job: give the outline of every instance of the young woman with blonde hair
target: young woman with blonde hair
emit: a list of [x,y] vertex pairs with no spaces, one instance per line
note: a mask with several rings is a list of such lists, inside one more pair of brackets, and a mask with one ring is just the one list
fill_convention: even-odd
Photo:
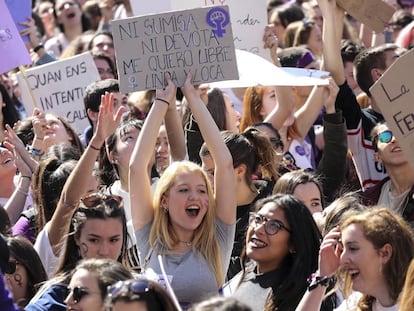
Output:
[[169,281],[181,305],[185,308],[216,293],[223,283],[230,257],[234,234],[236,211],[235,182],[231,155],[223,141],[215,123],[201,99],[197,89],[191,85],[191,74],[186,80],[182,90],[198,123],[206,143],[217,164],[215,170],[215,187],[214,194],[205,172],[196,164],[186,161],[173,163],[165,170],[158,183],[153,197],[151,190],[150,177],[145,167],[150,164],[159,128],[169,105],[175,105],[176,88],[170,78],[166,77],[167,85],[165,89],[156,91],[156,97],[144,125],[132,155],[130,163],[130,200],[133,220],[139,250],[141,255],[140,260],[145,270],[150,268],[160,276],[162,267],[156,255],[160,255]]

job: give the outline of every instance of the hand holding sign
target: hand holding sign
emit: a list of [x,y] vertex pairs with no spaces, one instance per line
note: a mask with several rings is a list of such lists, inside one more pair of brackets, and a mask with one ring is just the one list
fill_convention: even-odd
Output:
[[228,7],[208,7],[143,16],[113,21],[112,26],[121,92],[127,93],[134,91],[163,88],[165,84],[165,75],[169,74],[171,79],[177,87],[182,86],[189,71],[193,73],[194,83],[198,84],[207,82],[234,79],[238,78],[233,38],[229,20]]

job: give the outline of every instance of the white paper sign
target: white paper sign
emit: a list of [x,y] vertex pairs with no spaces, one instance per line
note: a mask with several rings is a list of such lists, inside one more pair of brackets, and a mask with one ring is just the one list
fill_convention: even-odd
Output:
[[17,75],[24,105],[28,114],[31,115],[34,107],[30,93],[31,92],[38,108],[45,113],[52,113],[66,118],[79,135],[89,124],[84,106],[83,99],[84,89],[91,83],[100,79],[96,66],[90,53],[88,52],[83,54],[50,63],[30,69],[26,70],[26,82],[21,73]]
[[257,55],[246,51],[236,49],[236,57],[239,76],[239,80],[234,80],[209,83],[210,87],[227,88],[231,88],[255,86],[302,86],[325,85],[329,83],[327,79],[321,79],[322,76],[328,76],[329,72],[310,69],[296,68],[280,68],[269,62]]
[[143,15],[151,13],[159,13],[165,11],[186,9],[214,5],[228,5],[230,10],[231,23],[233,31],[234,44],[237,49],[244,50],[259,55],[267,60],[271,61],[270,53],[268,49],[264,49],[262,39],[267,21],[267,5],[266,0],[176,0],[153,0],[149,1],[143,0],[135,0],[130,2],[135,15]]

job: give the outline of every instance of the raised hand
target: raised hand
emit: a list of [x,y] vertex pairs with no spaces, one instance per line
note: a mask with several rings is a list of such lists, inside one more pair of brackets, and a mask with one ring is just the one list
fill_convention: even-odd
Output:
[[100,146],[104,142],[107,137],[114,133],[115,129],[119,125],[122,115],[127,109],[123,106],[119,107],[115,113],[114,110],[114,99],[113,94],[106,92],[101,98],[101,103],[99,109],[97,128],[95,135],[99,140]]
[[167,74],[165,77],[165,79],[167,83],[166,87],[162,89],[157,89],[156,92],[156,98],[161,99],[167,101],[170,105],[174,104],[175,106],[176,91],[176,87],[174,83],[172,81],[169,75]]
[[321,276],[331,276],[335,273],[339,266],[340,262],[340,255],[342,251],[342,245],[340,241],[341,233],[338,226],[330,231],[328,233],[324,238],[321,244],[319,254],[319,272]]
[[335,82],[333,78],[329,78],[329,84],[324,87],[324,94],[323,96],[324,100],[324,104],[327,113],[335,113],[335,102],[337,95],[339,91],[339,88]]
[[45,116],[46,115],[37,108],[34,108],[32,116],[32,122],[35,139],[43,140],[44,137],[47,124]]

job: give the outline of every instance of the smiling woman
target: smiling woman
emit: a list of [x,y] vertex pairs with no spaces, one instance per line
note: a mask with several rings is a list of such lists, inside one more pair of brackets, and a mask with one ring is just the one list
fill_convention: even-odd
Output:
[[[303,203],[291,195],[277,194],[255,202],[255,208],[256,212],[251,214],[249,220],[249,226],[246,237],[245,254],[243,258],[243,271],[238,274],[223,287],[223,295],[232,296],[248,305],[254,310],[294,310],[306,290],[308,276],[316,269],[319,246],[320,234],[311,214]],[[326,305],[327,310],[332,307],[329,300]]]
[[101,311],[104,307],[104,299],[106,296],[108,287],[117,282],[117,281],[126,280],[132,278],[132,273],[121,264],[108,259],[89,259],[79,263],[71,273],[70,282],[67,288],[67,296],[65,300],[69,310],[76,310]]
[[[364,212],[350,216],[344,220],[340,226],[333,229],[326,235],[322,243],[319,258],[319,266],[317,273],[320,279],[332,276],[336,271],[346,300],[336,310],[359,310],[363,311],[374,310],[398,310],[398,299],[404,284],[404,278],[414,254],[414,240],[409,226],[402,218],[388,209],[374,207]],[[314,311],[318,310],[326,288],[317,284],[314,288],[309,290],[305,295],[298,310]],[[342,243],[337,243],[340,238]]]
[[[235,181],[231,155],[225,144],[215,123],[201,99],[197,90],[191,83],[192,76],[188,75],[182,90],[198,122],[204,138],[216,163],[215,172],[215,191],[213,193],[208,177],[199,165],[188,161],[173,162],[163,173],[152,196],[149,173],[142,167],[147,167],[151,162],[159,129],[169,106],[175,105],[176,88],[170,78],[166,78],[167,86],[164,90],[158,89],[153,103],[131,157],[129,169],[130,199],[132,215],[141,261],[144,269],[150,268],[160,276],[164,265],[168,280],[162,276],[165,281],[169,280],[181,306],[187,308],[194,303],[217,293],[218,289],[223,283],[230,259],[231,247],[234,236],[236,204],[235,193]],[[162,266],[156,257],[161,254]]]

